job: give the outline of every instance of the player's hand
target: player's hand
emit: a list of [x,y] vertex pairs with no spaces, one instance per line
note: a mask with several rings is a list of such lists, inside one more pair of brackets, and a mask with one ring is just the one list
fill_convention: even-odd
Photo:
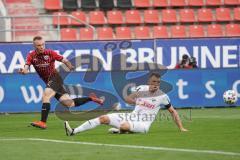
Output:
[[69,61],[66,61],[65,64],[69,70],[69,71],[73,71],[75,69],[75,65],[74,67]]
[[18,73],[21,74],[27,74],[27,71],[21,68],[22,69],[19,69]]
[[187,132],[188,130],[184,128],[180,128],[180,131],[183,132]]
[[72,65],[68,67],[70,71],[74,71],[75,67]]

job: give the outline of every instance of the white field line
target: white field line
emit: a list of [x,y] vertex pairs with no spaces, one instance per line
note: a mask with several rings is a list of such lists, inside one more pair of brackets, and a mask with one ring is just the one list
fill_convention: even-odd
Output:
[[215,154],[221,155],[240,156],[240,153],[233,152],[229,152],[212,150],[205,150],[187,149],[175,148],[161,147],[143,146],[131,145],[127,145],[109,144],[99,143],[87,142],[71,141],[59,140],[49,139],[31,138],[0,138],[0,141],[36,141],[49,142],[56,143],[73,144],[88,145],[97,146],[114,147],[123,148],[140,149],[153,150],[170,151],[181,152],[196,153]]

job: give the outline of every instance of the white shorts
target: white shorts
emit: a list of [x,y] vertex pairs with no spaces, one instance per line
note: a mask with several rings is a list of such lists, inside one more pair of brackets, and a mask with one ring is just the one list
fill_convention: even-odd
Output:
[[127,122],[129,123],[130,127],[130,131],[133,132],[143,133],[147,133],[151,125],[152,121],[142,121],[142,119],[138,117],[139,118],[132,118],[134,117],[132,113],[114,113],[110,114],[107,114],[110,120],[110,125],[119,129],[122,123]]

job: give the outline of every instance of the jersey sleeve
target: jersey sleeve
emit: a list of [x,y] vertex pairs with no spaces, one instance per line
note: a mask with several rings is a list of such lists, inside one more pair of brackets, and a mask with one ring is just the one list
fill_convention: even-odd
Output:
[[32,58],[31,54],[28,54],[26,60],[26,65],[29,65],[29,67],[32,63]]
[[63,58],[63,56],[54,51],[51,51],[51,53],[53,57],[54,60],[61,61]]
[[171,107],[171,103],[169,98],[168,95],[165,94],[162,100],[162,104],[166,107],[164,108],[168,108],[167,109]]

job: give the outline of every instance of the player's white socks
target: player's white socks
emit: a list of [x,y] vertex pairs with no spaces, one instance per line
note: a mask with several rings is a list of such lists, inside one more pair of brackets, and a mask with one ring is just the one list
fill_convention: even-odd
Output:
[[88,121],[87,121],[81,125],[79,127],[75,128],[73,133],[75,134],[81,132],[91,129],[92,129],[98,126],[99,124],[100,126],[100,122],[99,118],[94,118],[96,119],[92,119]]

